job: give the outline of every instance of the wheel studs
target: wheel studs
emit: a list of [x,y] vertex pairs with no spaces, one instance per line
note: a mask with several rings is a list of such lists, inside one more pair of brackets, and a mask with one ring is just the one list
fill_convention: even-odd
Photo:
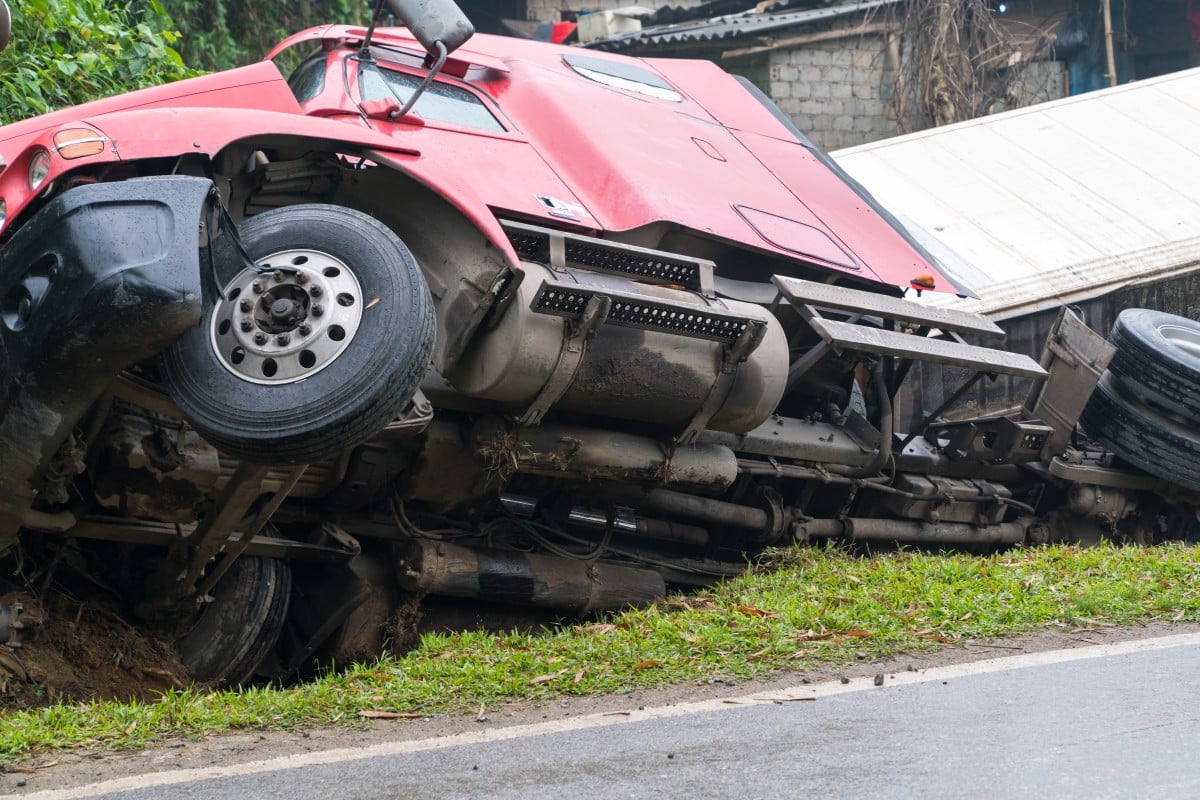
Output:
[[265,345],[268,341],[268,337],[266,333],[260,331],[254,335],[254,340],[257,345]]
[[315,298],[323,296],[323,291],[320,285],[314,285],[309,291],[311,296]]
[[240,323],[241,330],[244,332],[250,332],[254,326],[252,320],[248,319],[242,319]]
[[251,284],[251,288],[254,294],[259,295],[263,294],[264,288],[264,284],[260,281],[255,281]]
[[276,270],[273,274],[274,280],[278,283],[282,283],[285,277],[285,273],[281,270]]
[[310,310],[311,314],[315,317],[321,317],[324,313],[324,308],[322,304],[317,303],[312,306]]
[[307,323],[303,323],[298,327],[298,331],[301,336],[308,336],[312,330],[311,326]]
[[301,285],[305,285],[310,281],[310,276],[305,272],[301,271],[297,273],[296,278],[297,283]]
[[247,298],[242,298],[239,303],[239,307],[242,312],[250,312],[253,306],[252,302]]
[[276,341],[278,345],[283,346],[290,344],[290,336],[287,334],[282,334],[277,337]]

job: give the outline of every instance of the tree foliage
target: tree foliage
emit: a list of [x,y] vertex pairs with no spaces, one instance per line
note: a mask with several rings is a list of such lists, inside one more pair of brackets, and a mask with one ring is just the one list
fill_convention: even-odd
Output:
[[186,65],[176,48],[180,34],[159,0],[116,2],[100,0],[18,0],[10,3],[13,19],[13,42],[0,56],[0,124],[126,91],[195,75]]
[[220,70],[244,64],[262,58],[271,47],[289,34],[317,25],[333,23],[348,24],[366,24],[373,4],[362,0],[163,0],[166,10],[176,21],[183,33],[179,48],[187,64],[203,69]]

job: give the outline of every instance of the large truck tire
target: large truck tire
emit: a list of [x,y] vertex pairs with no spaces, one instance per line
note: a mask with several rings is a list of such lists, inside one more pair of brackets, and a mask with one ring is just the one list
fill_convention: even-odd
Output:
[[161,361],[165,387],[188,421],[209,441],[224,452],[247,461],[270,464],[306,463],[337,456],[363,441],[387,424],[411,397],[427,369],[433,345],[434,315],[429,291],[413,255],[388,227],[365,214],[344,207],[312,204],[279,208],[254,217],[239,226],[240,241],[256,266],[249,266],[227,246],[215,268],[222,294],[205,309],[204,319],[165,352]]
[[1118,316],[1109,338],[1118,349],[1108,369],[1121,380],[1123,386],[1149,403],[1173,414],[1200,423],[1200,322],[1152,309],[1127,309]]
[[1142,402],[1121,385],[1111,372],[1104,372],[1080,420],[1089,435],[1112,450],[1120,458],[1152,475],[1188,489],[1200,490],[1200,433],[1194,428],[1168,416]]
[[205,603],[177,643],[182,662],[192,678],[201,683],[222,687],[238,687],[254,678],[259,665],[273,648],[283,629],[291,599],[291,570],[286,562],[274,558],[241,556],[214,587],[211,602]]

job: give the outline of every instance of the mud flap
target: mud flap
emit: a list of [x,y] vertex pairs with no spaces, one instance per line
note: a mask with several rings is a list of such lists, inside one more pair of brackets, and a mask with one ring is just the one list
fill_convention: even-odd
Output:
[[54,199],[11,238],[0,254],[0,531],[0,549],[14,541],[23,517],[36,497],[49,461],[96,399],[122,370],[157,353],[200,319],[202,307],[199,250],[202,214],[213,185],[207,179],[171,176],[80,186]]

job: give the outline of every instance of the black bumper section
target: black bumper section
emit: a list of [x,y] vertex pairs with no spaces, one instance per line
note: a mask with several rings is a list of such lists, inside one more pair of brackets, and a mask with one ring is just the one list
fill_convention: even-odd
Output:
[[155,355],[201,319],[202,299],[199,256],[201,219],[212,185],[206,178],[159,177],[77,187],[53,200],[16,234],[0,253],[0,549],[14,541],[22,518],[35,499],[51,459],[85,413],[122,369]]

